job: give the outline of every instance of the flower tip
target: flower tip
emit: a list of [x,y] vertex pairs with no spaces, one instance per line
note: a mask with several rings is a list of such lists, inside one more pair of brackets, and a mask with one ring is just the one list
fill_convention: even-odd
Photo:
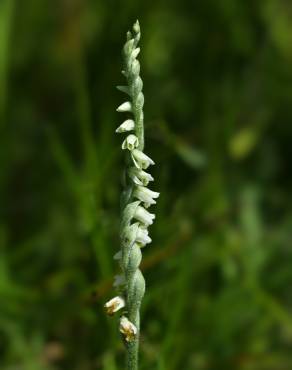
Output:
[[139,20],[137,19],[133,26],[133,30],[137,33],[140,33],[140,27]]

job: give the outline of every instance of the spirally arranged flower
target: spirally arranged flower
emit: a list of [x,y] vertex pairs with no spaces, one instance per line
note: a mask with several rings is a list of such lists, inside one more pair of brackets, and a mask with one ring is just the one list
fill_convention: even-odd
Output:
[[119,310],[124,307],[125,307],[125,301],[123,298],[123,297],[118,296],[113,298],[105,304],[105,309],[106,307],[107,314],[112,315]]
[[110,316],[120,309],[124,309],[120,322],[120,331],[123,336],[127,351],[127,370],[137,370],[140,322],[140,306],[145,290],[145,280],[139,268],[142,257],[141,248],[152,242],[147,228],[154,223],[155,215],[149,212],[146,208],[156,203],[159,193],[148,189],[149,182],[153,181],[153,177],[146,171],[154,162],[149,156],[144,153],[144,116],[143,112],[144,96],[142,91],[143,83],[140,74],[140,64],[137,58],[140,51],[138,45],[141,34],[138,20],[133,27],[133,31],[127,33],[127,40],[123,49],[124,67],[122,73],[126,78],[127,84],[123,86],[117,86],[118,90],[126,94],[128,99],[118,107],[117,111],[128,115],[116,130],[117,133],[126,134],[122,144],[122,149],[126,152],[125,187],[121,199],[122,214],[120,231],[121,245],[121,250],[115,254],[114,259],[118,261],[121,267],[122,274],[115,277],[114,285],[119,291],[119,295],[106,303],[105,307]]

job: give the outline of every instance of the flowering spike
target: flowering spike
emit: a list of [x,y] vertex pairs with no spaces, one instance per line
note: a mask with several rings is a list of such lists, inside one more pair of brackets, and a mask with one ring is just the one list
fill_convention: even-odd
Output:
[[[130,112],[133,116],[124,122],[116,129],[116,133],[133,132],[125,138],[122,144],[122,149],[127,149],[131,152],[127,154],[126,167],[126,186],[121,196],[122,214],[120,229],[121,249],[114,257],[121,266],[122,274],[115,277],[114,286],[121,292],[121,296],[125,297],[125,306],[128,317],[122,316],[120,322],[120,331],[124,336],[125,342],[134,342],[133,345],[127,345],[127,369],[136,369],[137,365],[139,338],[140,306],[145,290],[145,283],[143,275],[139,268],[142,257],[141,248],[152,242],[147,228],[153,223],[155,215],[144,209],[155,203],[159,193],[147,189],[148,182],[153,181],[153,176],[143,170],[147,169],[150,165],[154,165],[154,161],[144,153],[144,118],[143,109],[144,103],[143,82],[140,76],[140,64],[137,58],[140,51],[138,45],[141,34],[138,20],[133,27],[133,31],[127,33],[127,40],[123,48],[124,66],[123,74],[127,80],[127,86],[117,86],[119,90],[130,96],[130,100],[119,106],[117,112]],[[117,309],[111,299],[107,304],[111,313]]]
[[133,26],[133,30],[137,33],[140,33],[140,25],[138,20],[137,19]]

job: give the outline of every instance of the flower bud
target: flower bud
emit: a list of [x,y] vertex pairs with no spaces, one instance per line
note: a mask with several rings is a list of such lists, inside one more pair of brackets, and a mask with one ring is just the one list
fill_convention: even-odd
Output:
[[122,133],[126,132],[131,131],[133,130],[135,126],[135,122],[133,120],[129,119],[125,121],[116,129],[116,133]]
[[132,104],[128,101],[126,102],[125,102],[118,107],[117,110],[119,112],[131,112],[132,110]]

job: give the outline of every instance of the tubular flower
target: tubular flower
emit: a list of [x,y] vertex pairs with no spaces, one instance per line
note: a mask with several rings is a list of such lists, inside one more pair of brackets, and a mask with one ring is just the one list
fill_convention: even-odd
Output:
[[153,224],[153,220],[155,219],[155,215],[150,213],[144,208],[140,206],[139,205],[136,209],[135,215],[134,217],[143,224],[146,226],[144,227],[148,227],[148,226]]
[[148,209],[148,205],[149,206],[156,203],[155,199],[159,197],[159,193],[157,192],[152,191],[146,187],[142,186],[136,186],[136,187],[133,194],[134,194],[135,197],[141,201],[145,203],[144,204]]
[[131,155],[133,162],[136,167],[140,169],[147,169],[150,165],[154,165],[154,161],[149,157],[141,151],[137,149],[133,150],[132,149]]
[[[149,206],[156,203],[159,193],[148,189],[148,183],[154,180],[150,174],[144,171],[150,166],[154,165],[154,161],[144,153],[144,119],[143,108],[144,104],[143,83],[140,74],[140,64],[137,58],[140,52],[138,45],[140,38],[140,27],[138,21],[134,24],[132,31],[127,33],[127,40],[123,49],[123,55],[124,63],[122,72],[128,83],[116,88],[127,95],[127,100],[117,108],[117,112],[124,112],[132,116],[127,119],[116,129],[116,133],[126,133],[127,135],[122,144],[122,149],[126,152],[125,171],[125,187],[121,199],[121,214],[122,212],[120,231],[121,249],[114,257],[121,266],[122,274],[115,278],[114,286],[119,289],[121,296],[125,297],[125,309],[128,317],[122,316],[120,322],[120,330],[124,337],[126,342],[134,342],[134,345],[127,345],[127,363],[129,369],[136,368],[133,363],[137,364],[139,339],[140,307],[145,290],[145,280],[139,268],[142,257],[141,248],[153,241],[149,236],[148,228],[153,222],[156,216],[146,210]],[[116,297],[105,305],[111,312],[115,312],[116,306],[112,302]],[[123,308],[123,303],[116,307]],[[129,130],[133,132],[128,134]]]
[[125,301],[122,297],[118,296],[113,298],[105,304],[105,308],[108,315],[112,315],[119,310],[124,307],[125,307]]
[[138,146],[139,145],[139,141],[137,137],[135,135],[131,134],[129,135],[128,135],[126,139],[123,141],[122,145],[122,149],[125,149],[132,150]]
[[120,331],[124,336],[126,341],[128,342],[132,342],[137,334],[137,329],[135,325],[131,322],[129,321],[127,317],[123,316],[122,316],[120,320]]
[[146,186],[150,183],[149,182],[154,180],[152,176],[148,173],[142,170],[135,167],[133,167],[129,169],[128,174],[132,181],[137,185],[142,185]]

